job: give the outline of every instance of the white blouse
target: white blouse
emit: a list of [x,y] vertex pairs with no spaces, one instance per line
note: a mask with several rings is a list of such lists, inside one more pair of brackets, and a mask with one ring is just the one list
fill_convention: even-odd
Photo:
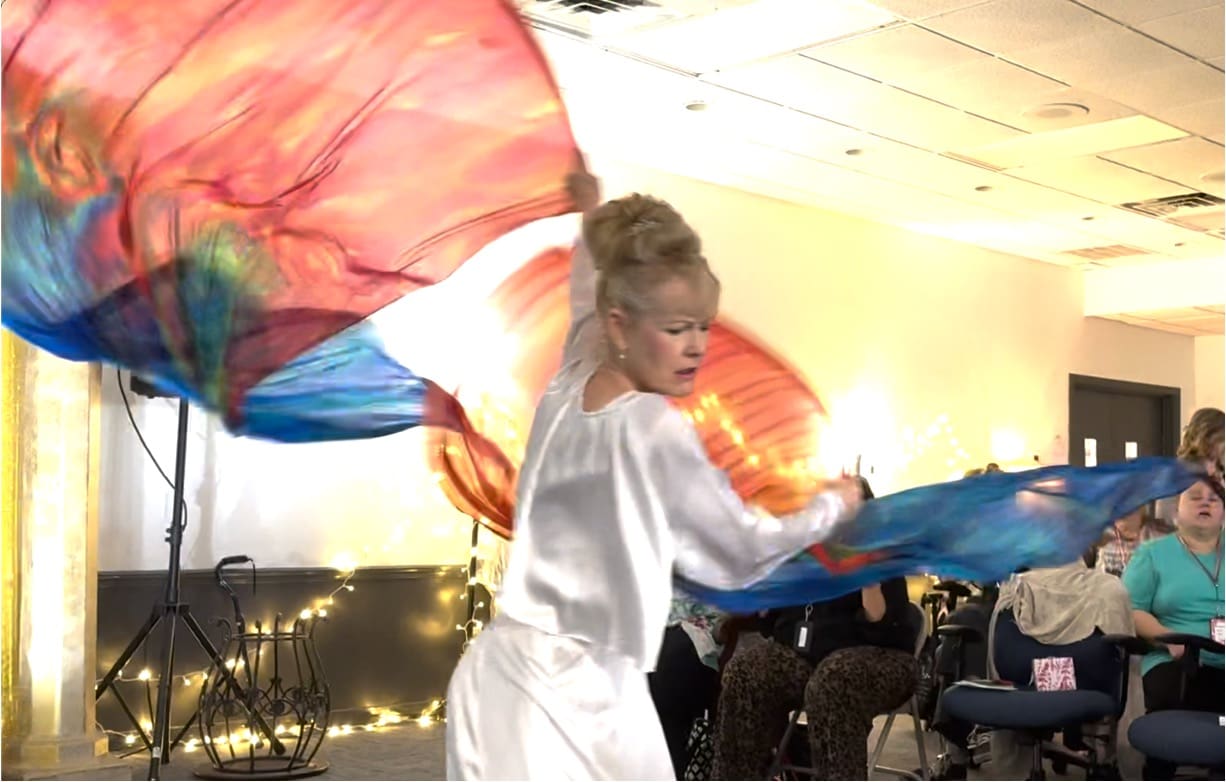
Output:
[[829,537],[846,507],[837,493],[820,493],[805,510],[781,519],[746,507],[723,472],[712,465],[692,424],[661,395],[635,392],[623,395],[598,411],[584,412],[581,397],[595,367],[600,334],[595,314],[595,273],[582,242],[576,248],[571,277],[571,325],[563,366],[538,405],[519,478],[514,543],[499,599],[499,614],[550,634],[574,638],[624,655],[642,671],[653,670],[668,616],[674,570],[694,581],[717,588],[732,589],[750,585],[805,547]]

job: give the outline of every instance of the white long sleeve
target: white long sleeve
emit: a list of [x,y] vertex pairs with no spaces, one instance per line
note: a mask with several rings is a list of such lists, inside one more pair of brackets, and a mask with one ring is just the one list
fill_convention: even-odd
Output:
[[582,410],[583,373],[569,373],[554,383],[539,405],[519,479],[515,526],[517,535],[500,594],[500,615],[555,635],[577,638],[630,657],[644,672],[653,668],[667,619],[674,569],[694,581],[722,589],[751,584],[806,546],[829,537],[844,510],[838,496],[822,495],[804,512],[779,519],[750,511],[732,490],[725,475],[711,464],[691,424],[660,395],[633,392],[622,396],[598,411]]
[[844,502],[837,493],[821,492],[803,510],[781,518],[746,505],[733,489],[727,475],[712,464],[692,424],[671,407],[661,415],[653,441],[652,477],[659,482],[659,493],[676,543],[675,568],[684,577],[713,588],[734,589],[750,586],[804,548],[827,539],[847,513]]
[[593,260],[581,237],[576,240],[573,251],[569,283],[570,325],[564,345],[562,367],[568,367],[574,364],[594,364],[599,358],[601,336],[596,309],[596,273]]

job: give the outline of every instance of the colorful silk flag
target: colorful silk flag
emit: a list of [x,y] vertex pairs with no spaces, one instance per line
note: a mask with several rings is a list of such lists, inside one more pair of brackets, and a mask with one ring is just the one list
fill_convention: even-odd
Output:
[[503,0],[356,0],[352,2],[207,0],[185,4],[126,0],[11,0],[3,6],[3,323],[21,336],[68,359],[105,361],[132,369],[224,416],[231,431],[281,439],[323,439],[371,436],[428,421],[455,424],[447,397],[388,358],[360,321],[399,297],[444,278],[487,242],[526,222],[572,209],[563,182],[578,156],[559,95],[536,44],[511,5]]

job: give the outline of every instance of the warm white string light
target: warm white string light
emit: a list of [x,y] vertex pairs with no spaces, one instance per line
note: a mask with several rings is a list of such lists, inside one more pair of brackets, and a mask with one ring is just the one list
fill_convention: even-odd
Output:
[[[328,729],[328,737],[348,735],[356,731],[372,731],[396,725],[409,720],[422,727],[427,727],[443,719],[442,712],[443,700],[435,697],[411,720],[392,706],[378,706],[367,709],[373,718],[365,723],[334,725]],[[340,572],[341,583],[325,597],[315,602],[315,607],[302,609],[298,617],[304,621],[313,617],[326,618],[328,613],[326,606],[334,606],[335,598],[342,592],[353,592],[355,588],[351,581],[356,574],[357,564],[343,554],[334,559],[334,568]],[[218,744],[236,745],[245,743],[258,748],[265,739],[247,730],[246,734],[234,733],[218,738]],[[147,687],[159,681],[159,675],[148,668],[142,668],[136,676],[124,678],[122,670],[116,682],[140,682]],[[207,681],[211,668],[174,675],[188,686],[195,684],[202,687]],[[105,734],[121,737],[126,746],[133,746],[139,741],[139,733],[132,731],[115,731],[101,728]],[[225,661],[225,668],[232,670],[243,670],[244,660],[236,656]],[[298,727],[278,725],[274,730],[278,734],[297,735]],[[189,753],[199,748],[200,740],[193,738],[185,741],[183,748]],[[152,724],[146,719],[140,725],[147,734],[152,730]],[[470,562],[475,556],[475,547],[470,550]],[[479,602],[477,607],[483,607],[485,603]],[[467,568],[461,568],[461,572],[467,572]],[[467,597],[462,591],[461,598]]]
[[[436,697],[414,717],[407,717],[392,706],[370,707],[373,718],[365,723],[333,725],[328,730],[328,737],[349,735],[357,731],[369,732],[411,721],[423,728],[445,720],[445,699]],[[484,627],[484,622],[476,617],[476,612],[487,607],[484,600],[475,600],[475,605],[468,605],[469,592],[476,596],[476,587],[483,586],[493,595],[494,587],[481,583],[478,577],[480,522],[475,520],[467,564],[458,568],[465,581],[465,589],[461,590],[457,599],[465,603],[466,618],[464,623],[456,625],[456,631],[464,633],[461,655]],[[314,617],[327,618],[329,607],[335,606],[337,596],[344,592],[354,592],[356,587],[351,583],[356,574],[358,563],[352,555],[343,552],[332,559],[332,567],[339,572],[340,583],[324,597],[299,612],[298,616],[303,622]],[[206,684],[210,668],[175,675],[185,686]],[[142,668],[137,676],[124,678],[122,670],[116,682],[140,682],[148,686],[158,681],[159,675],[147,668]],[[248,731],[245,735],[236,732],[217,740],[232,745],[245,742],[257,747],[262,739]],[[135,745],[139,739],[139,733],[109,730],[99,727],[104,733],[121,738],[127,746]],[[236,657],[225,662],[227,669],[238,670],[244,666],[242,659]],[[189,752],[199,748],[199,739],[185,740],[184,749]],[[274,729],[280,736],[283,729],[296,731],[297,726],[278,726]],[[151,724],[141,724],[147,733],[152,729]]]

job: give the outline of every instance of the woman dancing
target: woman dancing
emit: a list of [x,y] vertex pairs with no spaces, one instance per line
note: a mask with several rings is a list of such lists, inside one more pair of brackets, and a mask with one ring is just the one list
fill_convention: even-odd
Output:
[[708,457],[692,425],[664,397],[689,395],[705,354],[708,328],[717,308],[719,285],[702,254],[699,237],[666,202],[636,194],[600,205],[597,181],[584,171],[570,178],[571,193],[586,215],[571,274],[571,323],[562,367],[537,408],[518,485],[514,545],[500,595],[499,616],[463,656],[449,684],[446,751],[448,779],[672,779],[674,771],[644,673],[653,669],[667,620],[674,570],[702,584],[731,589],[751,584],[804,547],[824,539],[860,506],[860,484],[850,479],[832,482],[801,512],[780,520],[747,508]]

